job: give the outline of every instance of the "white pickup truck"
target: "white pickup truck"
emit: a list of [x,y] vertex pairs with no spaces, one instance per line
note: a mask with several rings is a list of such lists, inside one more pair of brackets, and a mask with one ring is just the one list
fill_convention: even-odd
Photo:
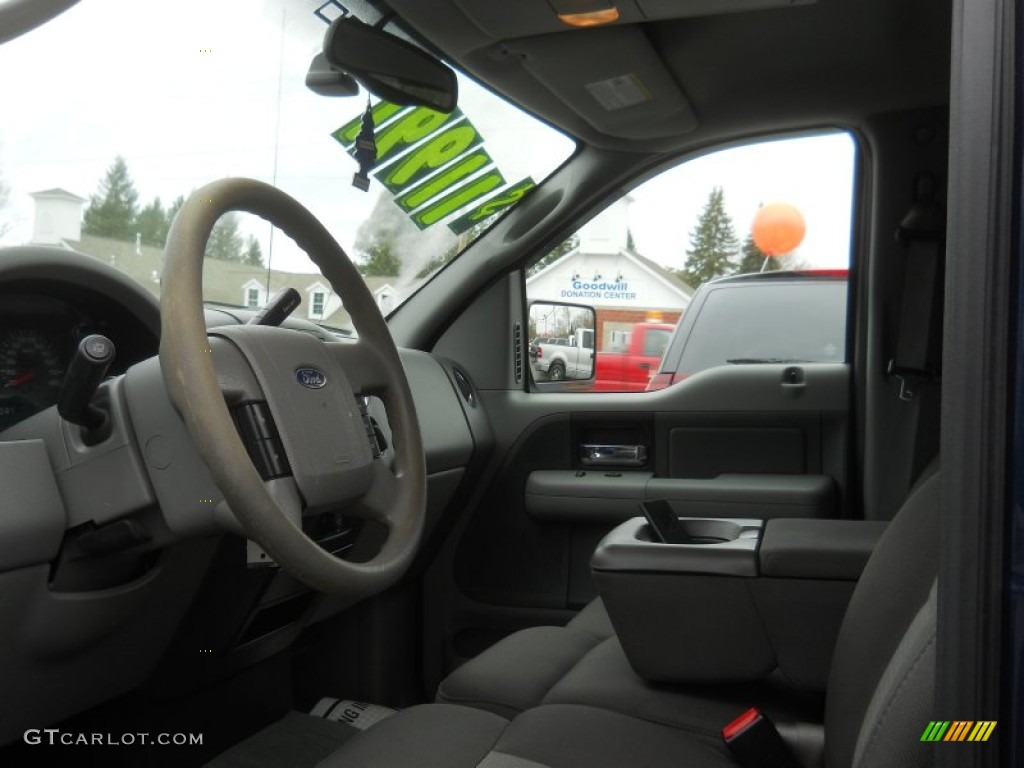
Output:
[[594,330],[590,328],[577,328],[573,335],[564,339],[559,339],[557,343],[538,344],[535,368],[538,372],[547,375],[547,379],[552,381],[589,379],[593,375],[594,357]]

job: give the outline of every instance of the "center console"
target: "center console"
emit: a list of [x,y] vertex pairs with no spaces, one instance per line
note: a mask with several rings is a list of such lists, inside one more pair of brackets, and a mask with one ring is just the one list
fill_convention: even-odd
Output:
[[591,561],[593,575],[624,650],[637,674],[651,681],[697,683],[755,681],[778,669],[795,685],[810,690],[824,690],[835,640],[853,588],[886,523],[842,520],[697,518],[675,516],[679,543],[664,543],[644,518],[634,518],[618,526],[600,543]]

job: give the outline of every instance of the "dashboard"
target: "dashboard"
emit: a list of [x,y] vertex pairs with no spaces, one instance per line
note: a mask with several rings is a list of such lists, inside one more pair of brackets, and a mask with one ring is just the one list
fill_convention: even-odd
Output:
[[85,336],[98,333],[110,338],[116,348],[116,357],[109,371],[110,376],[122,373],[131,365],[157,353],[158,341],[154,332],[110,296],[88,288],[49,281],[28,281],[20,284],[0,286],[0,431],[5,429],[55,404],[68,366],[79,343]]
[[[288,574],[262,568],[245,569],[246,545],[239,537],[221,536],[228,527],[211,500],[221,498],[189,432],[166,393],[158,359],[160,323],[159,303],[147,289],[102,261],[61,247],[19,246],[0,251],[0,485],[17,485],[0,527],[0,573],[17,599],[0,600],[0,624],[14,628],[0,655],[0,677],[11,694],[0,698],[0,707],[16,711],[18,719],[0,718],[0,742],[18,737],[18,723],[50,723],[113,698],[150,680],[166,647],[178,658],[195,659],[195,644],[168,645],[201,623],[203,643],[215,643],[214,666],[169,664],[177,687],[185,669],[187,685],[206,685],[280,653],[310,623],[327,620],[351,606],[346,595],[317,601]],[[450,362],[422,351],[400,350],[421,428],[428,478],[424,543],[414,567],[420,573],[436,555],[473,486],[466,480],[481,475],[494,441],[483,408],[464,372],[457,376]],[[53,409],[78,343],[92,332],[108,336],[117,349],[105,393],[113,432],[100,443],[87,444],[79,430],[64,423]],[[308,532],[323,547],[357,562],[370,559],[387,537],[387,527],[373,521],[353,524],[343,510],[311,519]],[[252,312],[231,307],[206,307],[208,328],[246,323]],[[285,323],[331,344],[346,344],[346,334],[334,334],[296,317]],[[368,409],[387,444],[394,444],[383,403],[371,397]],[[40,691],[60,679],[61,696],[19,696],[17,691]]]

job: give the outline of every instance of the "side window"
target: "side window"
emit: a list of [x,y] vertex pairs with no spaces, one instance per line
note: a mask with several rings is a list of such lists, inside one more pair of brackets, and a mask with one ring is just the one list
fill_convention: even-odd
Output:
[[538,317],[554,313],[561,303],[593,307],[593,366],[555,366],[555,379],[540,347],[574,343],[531,328],[531,372],[536,383],[568,378],[574,391],[638,391],[658,389],[714,366],[784,362],[845,362],[846,299],[856,148],[853,138],[843,131],[806,137],[765,141],[709,153],[665,170],[606,207],[558,247],[534,261],[526,271],[526,294]]
[[667,330],[657,329],[650,329],[644,336],[644,342],[643,355],[647,357],[656,357],[660,359],[668,345],[671,336],[671,332]]

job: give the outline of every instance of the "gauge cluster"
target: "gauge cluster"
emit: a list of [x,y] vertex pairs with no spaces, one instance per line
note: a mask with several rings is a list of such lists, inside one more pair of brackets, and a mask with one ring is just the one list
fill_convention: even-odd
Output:
[[56,404],[61,385],[73,354],[82,338],[94,332],[110,337],[119,353],[110,374],[122,373],[131,364],[156,353],[156,340],[120,307],[102,295],[80,290],[76,295],[57,296],[38,293],[0,293],[0,431]]

